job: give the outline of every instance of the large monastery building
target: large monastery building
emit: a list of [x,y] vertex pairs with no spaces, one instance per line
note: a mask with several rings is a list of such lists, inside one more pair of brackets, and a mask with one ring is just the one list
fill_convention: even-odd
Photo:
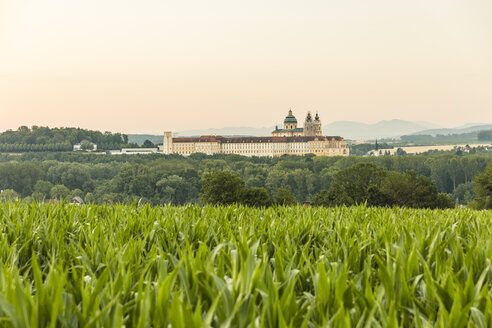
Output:
[[341,136],[322,136],[322,128],[320,119],[317,113],[313,120],[310,112],[308,112],[303,127],[298,127],[297,120],[290,109],[288,115],[284,120],[283,129],[278,129],[278,125],[272,133],[272,136],[260,137],[238,137],[204,136],[193,138],[172,137],[172,132],[168,131],[164,132],[164,137],[162,149],[165,154],[179,154],[187,156],[193,153],[204,153],[209,155],[221,153],[226,154],[235,154],[247,156],[273,156],[313,154],[319,156],[349,156],[349,151],[346,145],[346,141]]

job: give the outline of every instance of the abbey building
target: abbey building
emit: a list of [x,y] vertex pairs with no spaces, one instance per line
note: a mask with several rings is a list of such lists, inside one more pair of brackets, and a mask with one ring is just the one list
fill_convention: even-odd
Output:
[[174,154],[189,155],[193,153],[218,154],[235,154],[247,156],[272,156],[313,154],[319,156],[349,156],[349,150],[346,145],[345,139],[339,136],[323,136],[321,122],[317,112],[314,119],[308,111],[303,127],[298,127],[296,118],[290,109],[288,114],[284,120],[283,129],[276,127],[271,136],[259,137],[238,137],[204,136],[192,138],[173,137],[172,132],[168,131],[164,132],[164,136],[162,150],[165,154]]
[[278,129],[278,125],[272,133],[272,136],[322,136],[322,128],[318,113],[317,112],[314,120],[309,111],[307,115],[304,124],[303,128],[297,127],[297,118],[293,115],[292,110],[289,110],[288,116],[284,120],[284,124],[283,129]]

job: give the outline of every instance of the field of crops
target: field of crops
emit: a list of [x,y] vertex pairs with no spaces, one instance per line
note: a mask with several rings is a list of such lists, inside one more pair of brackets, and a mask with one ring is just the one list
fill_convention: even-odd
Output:
[[405,326],[492,327],[492,213],[466,210],[419,210],[354,207],[329,209],[295,207],[260,209],[237,207],[183,207],[42,205],[5,203],[0,206],[0,327],[284,327],[381,327]]

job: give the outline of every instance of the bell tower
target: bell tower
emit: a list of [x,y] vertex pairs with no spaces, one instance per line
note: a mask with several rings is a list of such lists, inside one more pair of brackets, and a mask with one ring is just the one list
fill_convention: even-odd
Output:
[[308,111],[304,124],[304,136],[315,136],[316,131],[315,130],[315,123],[314,123],[310,112]]
[[173,152],[173,141],[172,132],[170,131],[166,131],[164,132],[163,143],[163,153],[166,154],[172,154]]
[[316,114],[314,121],[315,129],[315,135],[318,136],[322,136],[322,125],[317,111]]

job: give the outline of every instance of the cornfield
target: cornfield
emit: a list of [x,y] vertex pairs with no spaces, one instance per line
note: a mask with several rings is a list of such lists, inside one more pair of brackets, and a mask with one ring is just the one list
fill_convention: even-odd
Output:
[[465,210],[425,210],[354,207],[325,208],[283,207],[257,209],[238,206],[220,207],[207,206],[159,207],[123,205],[106,206],[57,204],[51,205],[7,203],[0,205],[0,327],[331,327],[430,327],[492,327],[492,212]]

